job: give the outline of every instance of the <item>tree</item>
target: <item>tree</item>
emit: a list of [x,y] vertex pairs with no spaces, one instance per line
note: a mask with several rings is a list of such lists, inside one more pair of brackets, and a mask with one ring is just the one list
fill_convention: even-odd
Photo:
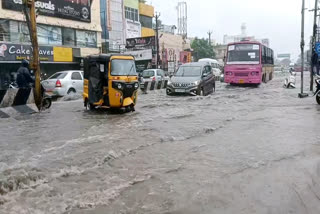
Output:
[[193,41],[191,45],[191,47],[194,51],[194,57],[196,60],[197,62],[199,59],[206,58],[215,58],[216,55],[213,49],[213,46],[209,44],[209,43],[208,39],[200,39],[196,37]]

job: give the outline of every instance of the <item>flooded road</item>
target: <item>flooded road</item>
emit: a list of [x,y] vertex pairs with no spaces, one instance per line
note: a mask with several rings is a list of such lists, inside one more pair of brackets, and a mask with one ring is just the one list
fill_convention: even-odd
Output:
[[289,90],[281,88],[284,76],[279,75],[276,79],[257,88],[243,87],[233,87],[218,83],[217,93],[207,97],[167,97],[164,91],[156,91],[140,96],[136,112],[127,114],[114,114],[102,111],[92,112],[85,111],[81,101],[64,101],[55,103],[50,111],[39,114],[0,120],[0,213],[38,214],[51,213],[91,214],[146,213],[181,214],[206,213],[320,213],[320,138],[318,132],[320,109],[313,98],[297,99],[298,89]]

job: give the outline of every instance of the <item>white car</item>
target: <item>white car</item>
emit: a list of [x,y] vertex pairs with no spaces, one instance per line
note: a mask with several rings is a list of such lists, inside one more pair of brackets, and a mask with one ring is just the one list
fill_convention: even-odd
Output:
[[145,88],[144,87],[144,83],[147,82],[158,82],[165,81],[170,79],[166,72],[161,69],[147,69],[142,72],[140,84],[141,89]]
[[48,94],[52,96],[64,96],[73,93],[83,94],[83,72],[79,70],[71,70],[69,71],[64,71],[58,72],[54,74],[46,80],[42,81],[42,84]]
[[211,65],[213,73],[216,77],[220,77],[220,76],[222,72],[220,68],[221,67],[219,62],[216,60],[208,58],[202,58],[204,59],[200,59],[199,62],[205,62]]

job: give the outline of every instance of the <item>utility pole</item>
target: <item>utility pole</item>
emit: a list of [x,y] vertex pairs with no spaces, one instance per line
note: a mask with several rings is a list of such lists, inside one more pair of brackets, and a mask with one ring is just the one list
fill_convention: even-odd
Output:
[[311,69],[310,74],[310,91],[313,91],[313,82],[314,80],[313,75],[314,67],[316,67],[318,71],[318,65],[319,61],[317,53],[315,52],[316,42],[317,26],[317,22],[318,0],[315,0],[314,17],[313,35],[312,40],[312,47],[311,45],[312,51]]
[[308,96],[308,94],[305,94],[303,90],[304,90],[304,57],[304,48],[305,44],[304,37],[304,27],[305,9],[305,0],[302,0],[302,11],[301,28],[301,42],[300,46],[301,50],[301,93],[299,95],[300,98],[303,98]]
[[31,43],[32,43],[33,53],[32,62],[30,65],[31,69],[34,71],[35,75],[35,86],[34,93],[35,103],[39,111],[40,109],[41,111],[42,99],[40,77],[41,71],[40,71],[39,50],[37,34],[36,13],[35,4],[35,0],[24,0],[24,12],[26,19],[27,25],[29,30]]
[[155,42],[156,44],[156,68],[158,68],[160,60],[159,49],[160,49],[159,46],[159,18],[161,14],[160,13],[156,13],[155,17],[156,21],[156,30],[155,28],[156,34]]
[[211,46],[211,36],[213,32],[211,31],[208,32],[209,40],[209,46]]

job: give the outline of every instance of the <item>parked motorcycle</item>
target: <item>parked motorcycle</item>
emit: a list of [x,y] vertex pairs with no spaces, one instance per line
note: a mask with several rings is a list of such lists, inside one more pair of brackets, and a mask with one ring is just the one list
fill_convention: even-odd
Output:
[[286,88],[296,88],[296,73],[291,70],[290,71],[290,75],[289,77],[285,79],[284,86]]
[[316,100],[319,105],[320,105],[320,76],[318,75],[316,75],[316,81],[315,79],[316,86],[317,88],[315,94],[314,92],[314,96],[316,96]]

